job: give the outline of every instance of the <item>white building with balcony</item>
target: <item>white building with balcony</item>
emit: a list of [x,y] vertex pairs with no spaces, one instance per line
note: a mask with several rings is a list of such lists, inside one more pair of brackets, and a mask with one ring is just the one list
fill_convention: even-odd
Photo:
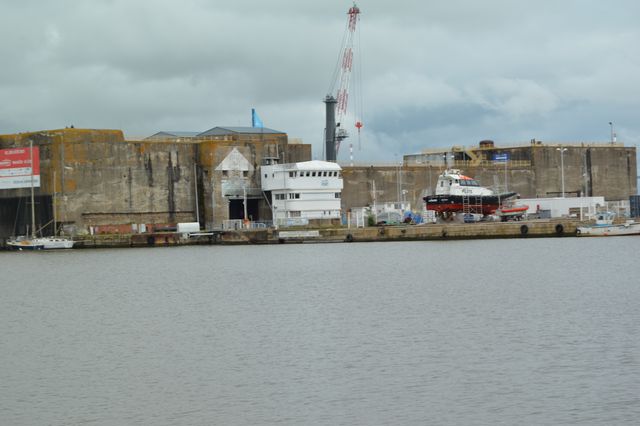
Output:
[[296,163],[278,164],[276,159],[270,158],[265,160],[265,165],[261,166],[261,186],[271,204],[273,220],[275,224],[302,224],[307,223],[311,219],[341,219],[341,192],[343,188],[342,169],[338,164],[332,162],[318,161],[309,161]]

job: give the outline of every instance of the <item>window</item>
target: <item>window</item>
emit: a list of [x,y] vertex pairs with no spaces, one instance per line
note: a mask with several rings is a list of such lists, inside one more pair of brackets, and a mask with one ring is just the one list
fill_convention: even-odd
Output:
[[300,197],[300,193],[289,193],[288,196],[289,199],[299,199]]
[[223,170],[222,173],[223,177],[228,177],[228,170]]
[[341,193],[339,192],[336,192],[334,195],[336,196],[334,197],[338,199],[341,198]]
[[289,212],[290,216],[291,217],[301,217],[301,212],[299,211],[291,211]]
[[285,200],[285,194],[275,194],[275,199],[278,200]]
[[243,177],[248,177],[248,171],[243,171]]
[[323,173],[323,177],[327,177],[327,171],[324,171]]
[[314,172],[316,171],[312,172],[312,177],[316,177],[316,172]]
[[264,178],[267,179],[268,177],[267,173],[266,175],[265,173]]
[[295,177],[295,172],[291,171],[289,173],[289,177],[291,178]]

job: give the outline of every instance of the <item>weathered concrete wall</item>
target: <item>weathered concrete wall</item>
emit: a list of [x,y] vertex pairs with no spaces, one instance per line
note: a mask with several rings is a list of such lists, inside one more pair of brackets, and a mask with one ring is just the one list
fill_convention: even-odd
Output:
[[293,144],[287,146],[286,152],[285,162],[289,163],[298,162],[310,161],[312,158],[312,146],[309,144]]
[[[506,164],[491,161],[493,153],[500,149],[484,150],[477,154],[481,161],[458,160],[450,161],[450,167],[461,169],[464,174],[476,178],[483,185],[499,191],[513,191],[525,198],[562,196],[562,177],[564,169],[565,196],[604,196],[606,200],[628,200],[629,196],[637,193],[637,180],[636,152],[634,147],[598,145],[565,145],[561,162],[559,145],[534,145],[508,149],[510,161]],[[434,191],[438,176],[444,169],[444,164],[438,165],[411,163],[400,167],[376,167],[372,166],[344,167],[343,209],[373,205],[373,182],[375,181],[376,203],[403,201],[410,201],[413,211],[422,209],[422,197]],[[464,158],[460,153],[455,153],[456,158]]]
[[[52,205],[35,205],[41,219],[43,210],[48,211],[60,222],[69,225],[69,232],[87,233],[89,226],[110,224],[174,222],[187,219],[192,220],[194,200],[192,165],[194,161],[193,146],[152,142],[134,143],[125,142],[121,131],[110,130],[62,129],[58,130],[7,136],[0,139],[1,147],[28,146],[29,140],[40,148],[41,186],[35,189],[36,197],[43,200],[45,196],[57,205],[54,214]],[[30,188],[15,190],[3,190],[1,197],[18,199],[29,197]]]
[[[226,219],[239,219],[243,217],[244,198],[246,193],[248,215],[254,220],[271,220],[270,206],[261,190],[260,167],[266,157],[279,158],[283,163],[311,160],[311,146],[306,144],[288,144],[287,134],[242,134],[218,136],[201,139],[158,141],[125,141],[121,130],[62,129],[13,135],[0,135],[0,149],[27,146],[30,138],[40,149],[42,186],[36,190],[38,224],[43,225],[54,216],[52,201],[58,199],[55,215],[59,222],[75,227],[78,232],[86,232],[89,226],[135,224],[170,224],[196,221],[196,185],[200,220],[208,229],[219,225]],[[492,162],[492,156],[501,149],[480,150],[473,159],[464,151],[454,151],[454,161],[450,166],[462,169],[465,174],[477,178],[485,186],[505,190],[505,170],[508,189],[529,198],[560,195],[563,169],[567,197],[583,193],[603,196],[609,200],[622,200],[637,192],[635,149],[619,146],[566,145],[561,169],[559,146],[533,144],[529,146],[508,149],[511,161],[506,165]],[[422,209],[422,196],[433,192],[444,165],[416,164],[401,166],[343,167],[344,187],[342,198],[343,209],[372,205],[375,196],[377,203],[409,201],[415,211]],[[23,203],[21,224],[29,220],[23,205],[30,192],[28,188],[0,190],[0,236],[12,234],[19,204]]]
[[[0,148],[27,147],[30,139],[40,148],[41,176],[42,185],[34,191],[39,202],[38,223],[43,224],[54,217],[52,205],[43,206],[45,199],[52,200],[55,191],[57,201],[56,214],[58,221],[66,224],[69,232],[84,233],[94,226],[133,224],[171,224],[196,221],[196,185],[198,196],[198,211],[201,223],[209,227],[218,226],[226,219],[243,217],[243,205],[245,190],[248,201],[248,212],[254,221],[271,219],[271,212],[260,186],[260,167],[265,157],[274,157],[287,162],[307,161],[311,159],[311,146],[304,144],[288,145],[287,134],[243,134],[218,136],[201,139],[125,141],[121,130],[60,129],[40,132],[0,136]],[[9,235],[13,233],[14,213],[20,201],[29,197],[30,188],[0,191],[0,199],[8,200],[0,211],[0,234]]]
[[411,203],[412,207],[422,205],[422,197],[428,194],[435,186],[438,176],[443,168],[416,166],[408,166],[398,167],[392,166],[376,167],[372,166],[360,167],[343,166],[343,173],[344,187],[342,197],[344,210],[356,207],[361,207],[373,204],[375,188],[375,203],[394,202],[405,200]]
[[[534,197],[562,196],[562,180],[564,175],[565,196],[579,196],[583,194],[590,196],[604,196],[606,200],[624,200],[637,192],[636,173],[637,168],[635,148],[616,146],[537,146],[533,147],[533,169],[535,173],[536,183]],[[559,149],[565,149],[562,160]]]
[[[343,167],[344,188],[342,197],[344,210],[372,205],[374,184],[377,203],[405,201],[410,202],[413,210],[421,210],[423,206],[422,197],[434,193],[437,180],[444,168],[421,165],[405,166],[399,167]],[[477,179],[485,186],[494,187],[498,190],[504,190],[505,180],[505,170],[503,165],[497,166],[488,164],[480,167],[469,167],[463,170],[464,173]],[[535,192],[535,175],[532,169],[510,166],[507,170],[507,182],[508,190],[517,192],[525,196]]]
[[266,134],[259,137],[226,137],[208,141],[204,141],[199,144],[199,163],[202,169],[202,201],[205,207],[204,218],[200,220],[209,228],[220,226],[223,220],[232,219],[241,219],[245,213],[242,211],[245,194],[248,202],[247,214],[254,220],[267,220],[271,218],[270,212],[261,189],[260,172],[260,167],[265,157],[278,158],[286,158],[289,154],[286,134]]
[[[90,141],[78,144],[73,144],[69,147],[74,154],[86,155],[86,160],[72,162],[73,171],[67,174],[65,185],[68,202],[64,203],[75,222],[90,226],[105,224],[142,223],[172,223],[195,220],[194,149],[193,144],[155,143],[126,143],[104,144],[110,152],[106,155]],[[95,161],[102,163],[94,166]]]
[[589,175],[588,178],[591,183],[590,192],[594,195],[604,195],[606,200],[613,200],[628,199],[629,195],[637,194],[637,165],[635,148],[627,148],[617,147],[608,149],[588,149],[586,155],[590,166],[588,170]]

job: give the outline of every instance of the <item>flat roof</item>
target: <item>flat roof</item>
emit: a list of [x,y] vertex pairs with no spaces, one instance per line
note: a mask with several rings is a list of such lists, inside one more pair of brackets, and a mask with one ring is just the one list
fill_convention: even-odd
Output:
[[206,131],[198,134],[197,137],[208,136],[213,136],[235,134],[286,134],[285,132],[263,127],[225,127],[217,126]]

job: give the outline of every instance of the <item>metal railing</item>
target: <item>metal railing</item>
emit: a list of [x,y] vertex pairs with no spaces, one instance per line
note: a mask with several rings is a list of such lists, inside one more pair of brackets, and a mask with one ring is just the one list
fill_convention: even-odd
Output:
[[[455,160],[453,163],[453,168],[460,168],[462,169],[472,167],[486,167],[505,168],[505,162],[502,162],[490,160],[482,160],[478,161],[468,160]],[[506,168],[514,168],[531,167],[531,160],[510,160],[506,162]]]
[[238,219],[233,219],[231,220],[223,220],[222,225],[222,230],[242,230],[265,229],[273,226],[272,221],[253,221]]

